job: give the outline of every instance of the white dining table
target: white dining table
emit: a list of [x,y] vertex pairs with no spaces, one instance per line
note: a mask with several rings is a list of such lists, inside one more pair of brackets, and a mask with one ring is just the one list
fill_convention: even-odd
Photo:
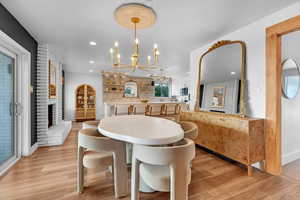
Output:
[[[125,115],[123,116],[118,116],[108,117],[101,120],[98,129],[101,134],[110,138],[121,141],[134,144],[145,145],[165,145],[174,143],[184,138],[184,132],[180,125],[175,122],[163,118],[153,117],[138,115]],[[145,192],[152,192],[153,190],[142,182],[144,181],[142,179],[141,181],[140,191]]]
[[108,117],[101,120],[98,128],[102,135],[109,137],[113,139],[122,141],[134,144],[147,145],[164,145],[174,143],[184,138],[184,132],[179,124],[167,119],[162,118],[145,116],[141,115],[125,115],[119,116]]

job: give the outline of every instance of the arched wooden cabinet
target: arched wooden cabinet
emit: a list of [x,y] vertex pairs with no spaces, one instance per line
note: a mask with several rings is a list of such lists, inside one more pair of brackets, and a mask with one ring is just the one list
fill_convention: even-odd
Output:
[[84,84],[77,87],[75,97],[76,95],[75,103],[76,101],[76,121],[95,120],[96,118],[96,93],[93,87],[89,86],[91,85]]

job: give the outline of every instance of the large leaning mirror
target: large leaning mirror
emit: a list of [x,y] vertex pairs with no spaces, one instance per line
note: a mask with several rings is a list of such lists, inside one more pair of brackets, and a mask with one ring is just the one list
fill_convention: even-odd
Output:
[[138,87],[136,82],[132,81],[129,81],[125,83],[124,88],[124,97],[129,97],[131,98],[138,97]]
[[300,85],[300,76],[299,67],[295,60],[291,59],[286,59],[282,64],[282,88],[283,96],[288,99],[292,99],[296,97],[298,93]]
[[236,114],[245,115],[244,94],[245,66],[245,44],[241,41],[220,41],[214,45],[201,56],[199,66],[200,67],[199,74],[199,79],[197,85],[197,96],[195,108],[196,111],[206,111],[230,114]]

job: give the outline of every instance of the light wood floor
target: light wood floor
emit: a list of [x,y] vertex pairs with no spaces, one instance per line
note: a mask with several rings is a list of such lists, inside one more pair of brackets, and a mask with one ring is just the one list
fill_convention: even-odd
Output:
[[300,159],[295,161],[294,161],[284,166],[283,167],[283,175],[292,179],[300,182]]
[[[100,200],[109,200],[114,199],[112,178],[109,173],[93,171],[88,171],[85,192],[79,196],[76,192],[76,156],[77,132],[80,128],[80,124],[74,124],[72,132],[63,146],[39,148],[31,157],[21,159],[5,176],[0,179],[0,200],[11,200],[15,199],[30,200],[50,200],[65,199]],[[200,149],[197,149],[197,156],[193,163],[192,177],[192,181],[189,188],[189,200],[291,200],[300,200],[300,181],[291,178],[287,176],[275,177],[255,170],[254,177],[248,177],[245,169],[241,166],[221,159]],[[155,200],[165,200],[169,199],[169,194],[156,192],[152,194],[142,194],[142,199]],[[127,197],[123,200],[128,200],[131,198]]]

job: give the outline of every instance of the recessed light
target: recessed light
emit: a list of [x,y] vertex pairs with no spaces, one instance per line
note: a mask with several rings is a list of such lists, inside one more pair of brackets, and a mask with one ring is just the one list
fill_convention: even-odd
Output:
[[88,43],[92,46],[96,46],[98,44],[96,42],[92,41],[91,41]]
[[89,61],[90,64],[94,64],[95,62],[92,60]]
[[94,70],[90,70],[88,71],[92,73],[93,71]]
[[231,72],[231,75],[235,75],[237,73],[235,72]]

